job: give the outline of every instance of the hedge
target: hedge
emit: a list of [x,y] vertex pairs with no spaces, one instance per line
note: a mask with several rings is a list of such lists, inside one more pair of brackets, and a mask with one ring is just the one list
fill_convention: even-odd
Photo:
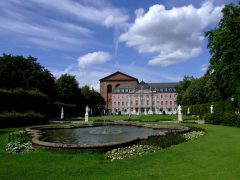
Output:
[[188,107],[190,110],[190,114],[193,115],[199,115],[200,117],[204,117],[206,115],[210,114],[210,109],[211,105],[213,105],[213,109],[214,113],[218,114],[222,114],[226,112],[230,112],[233,111],[233,106],[231,101],[229,100],[230,101],[225,101],[213,102],[204,104],[200,104],[190,105],[183,106],[183,111],[182,109],[183,114],[187,114]]
[[[204,104],[198,104],[194,105],[186,106],[183,107],[183,114],[187,114],[188,107],[190,110],[191,115],[198,115],[202,118],[206,120],[207,123],[213,124],[226,125],[231,126],[235,126],[240,127],[240,122],[239,105],[237,104],[232,104],[237,102],[231,102],[230,100],[226,100],[226,101],[213,102]],[[210,108],[212,104],[213,106],[213,114],[210,113]]]
[[232,112],[226,112],[228,113],[221,114],[213,113],[215,114],[210,114],[206,115],[206,117],[205,118],[207,123],[219,125],[233,126],[240,127],[240,114],[230,113]]
[[61,109],[63,106],[64,112],[64,118],[68,118],[75,117],[84,116],[84,109],[80,107],[75,104],[67,104],[59,102],[52,102],[48,104],[48,110],[46,114],[47,114],[48,118],[60,118],[61,113]]
[[0,113],[4,111],[11,111],[24,112],[31,111],[38,112],[42,114],[45,114],[47,108],[48,100],[48,96],[42,93],[37,90],[33,90],[15,89],[8,90],[6,89],[0,89]]
[[4,112],[0,114],[0,128],[18,127],[25,126],[34,125],[43,124],[47,122],[44,115],[40,114],[41,113],[30,112],[26,112],[22,113],[16,112],[12,111],[14,112]]

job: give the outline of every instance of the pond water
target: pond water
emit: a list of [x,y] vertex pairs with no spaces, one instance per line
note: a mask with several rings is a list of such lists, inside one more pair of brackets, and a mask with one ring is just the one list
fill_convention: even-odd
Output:
[[106,126],[86,127],[82,128],[60,129],[52,129],[44,130],[46,133],[46,138],[47,136],[49,142],[65,144],[74,144],[93,145],[97,145],[101,144],[106,143],[120,142],[130,140],[137,138],[141,138],[152,135],[156,135],[160,133],[160,129],[156,129],[141,127],[131,126],[116,125],[112,126]]

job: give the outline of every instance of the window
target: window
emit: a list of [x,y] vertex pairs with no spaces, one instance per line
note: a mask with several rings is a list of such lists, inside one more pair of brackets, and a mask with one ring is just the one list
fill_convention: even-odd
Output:
[[118,106],[120,106],[120,102],[118,102]]
[[172,105],[172,101],[170,101],[170,105]]
[[170,98],[173,96],[169,95],[169,99]]
[[161,95],[161,98],[163,98],[163,95]]
[[122,106],[124,106],[124,102],[122,102]]
[[107,87],[107,93],[112,93],[112,85],[109,84]]
[[138,106],[138,100],[135,101],[136,106]]
[[167,95],[165,95],[165,98],[167,98]]
[[116,106],[116,102],[114,102],[114,106]]
[[149,100],[147,100],[147,105],[149,105]]
[[157,101],[158,106],[159,105],[159,101]]
[[161,105],[163,105],[163,101],[161,101]]
[[165,101],[165,105],[168,105],[168,101]]

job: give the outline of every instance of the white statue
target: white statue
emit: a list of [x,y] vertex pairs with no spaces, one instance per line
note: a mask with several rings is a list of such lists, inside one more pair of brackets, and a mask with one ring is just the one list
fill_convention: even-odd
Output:
[[64,119],[64,110],[62,106],[61,108],[61,114],[60,119]]
[[190,115],[190,110],[188,106],[187,114]]
[[178,114],[182,114],[181,111],[182,109],[180,103],[177,109],[178,113]]
[[87,105],[85,111],[85,122],[88,122],[89,113],[90,109]]
[[177,109],[178,113],[178,121],[181,122],[182,120],[182,115],[181,111],[182,109],[180,103]]
[[213,114],[214,113],[213,109],[213,105],[211,105],[210,108],[210,113]]

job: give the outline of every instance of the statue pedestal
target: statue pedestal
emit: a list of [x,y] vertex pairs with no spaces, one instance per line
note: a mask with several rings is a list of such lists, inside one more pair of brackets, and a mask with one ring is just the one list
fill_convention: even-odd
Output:
[[152,116],[153,112],[151,109],[148,111],[148,114],[151,114]]
[[87,115],[85,115],[85,122],[88,122],[89,116]]
[[178,121],[181,122],[182,120],[182,114],[178,114]]

